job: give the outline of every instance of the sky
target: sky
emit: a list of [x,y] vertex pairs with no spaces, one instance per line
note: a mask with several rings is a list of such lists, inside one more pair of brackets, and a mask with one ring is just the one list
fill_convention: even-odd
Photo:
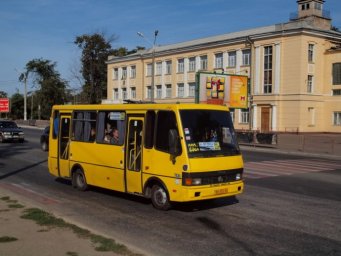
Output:
[[[296,0],[240,0],[236,1],[228,0],[0,0],[0,91],[5,91],[10,96],[17,92],[24,94],[24,85],[18,81],[19,74],[25,70],[26,63],[34,59],[42,58],[56,63],[56,70],[60,73],[61,77],[69,82],[69,86],[74,89],[78,89],[82,86],[77,80],[73,78],[72,71],[79,69],[81,52],[73,42],[77,36],[99,32],[109,36],[114,35],[118,37],[112,44],[112,48],[125,47],[130,50],[138,46],[150,47],[148,41],[138,36],[136,32],[142,32],[149,41],[153,40],[155,30],[159,30],[156,45],[164,45],[233,32],[287,22],[289,21],[290,13],[297,12],[297,5]],[[332,19],[332,25],[341,29],[341,0],[325,0],[324,9],[329,11]],[[28,85],[28,91],[34,91],[33,81],[29,80]]]

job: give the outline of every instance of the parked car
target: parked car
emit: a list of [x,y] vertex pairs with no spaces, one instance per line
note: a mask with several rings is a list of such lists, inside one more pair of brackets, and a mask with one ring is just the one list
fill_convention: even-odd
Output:
[[19,127],[17,125],[14,121],[4,120],[0,120],[0,144],[1,142],[10,141],[15,141],[24,142],[24,134],[23,130]]
[[48,151],[49,145],[49,136],[50,126],[48,126],[43,130],[43,134],[42,132],[40,139],[41,149],[44,151]]

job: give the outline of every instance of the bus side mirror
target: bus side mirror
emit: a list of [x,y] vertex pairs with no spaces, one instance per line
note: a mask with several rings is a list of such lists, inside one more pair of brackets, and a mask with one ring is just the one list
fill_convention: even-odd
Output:
[[178,156],[180,152],[179,143],[179,137],[178,133],[176,129],[170,129],[168,134],[169,148],[169,152],[171,156],[171,159],[174,165],[175,162],[176,155],[177,156]]

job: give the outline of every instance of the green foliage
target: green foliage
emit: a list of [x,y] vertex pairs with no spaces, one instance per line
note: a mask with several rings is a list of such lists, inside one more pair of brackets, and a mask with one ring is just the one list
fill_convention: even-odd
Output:
[[7,98],[7,93],[3,91],[0,91],[0,98]]
[[90,104],[99,103],[104,98],[106,98],[107,84],[107,72],[106,61],[108,57],[112,51],[111,46],[111,42],[117,38],[113,36],[107,40],[104,35],[99,33],[95,33],[93,34],[86,34],[79,36],[77,36],[74,42],[82,51],[81,61],[82,65],[81,71],[84,79],[85,83],[83,87],[83,91],[86,95]]
[[0,243],[4,243],[11,242],[19,240],[18,239],[14,237],[5,236],[1,236],[3,237],[0,237]]
[[23,119],[24,115],[24,96],[21,94],[17,92],[14,94],[13,94],[10,100],[11,102],[11,117],[14,119]]
[[66,90],[68,86],[65,80],[61,79],[60,74],[56,70],[56,63],[52,63],[50,60],[38,59],[33,59],[26,64],[26,72],[22,74],[19,78],[19,80],[23,81],[28,78],[29,75],[34,77],[35,85],[37,89],[34,96],[34,101],[37,109],[38,104],[40,107],[40,119],[49,119],[51,111],[53,105],[58,104],[64,104],[67,100],[67,94]]

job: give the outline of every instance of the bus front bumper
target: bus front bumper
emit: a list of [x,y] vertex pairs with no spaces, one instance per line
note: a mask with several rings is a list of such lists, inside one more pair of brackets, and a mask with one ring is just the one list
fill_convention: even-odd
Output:
[[243,192],[244,185],[243,181],[239,181],[239,182],[228,183],[222,184],[218,184],[207,186],[194,186],[184,187],[183,190],[183,201],[193,201],[211,199],[233,196],[239,194]]

